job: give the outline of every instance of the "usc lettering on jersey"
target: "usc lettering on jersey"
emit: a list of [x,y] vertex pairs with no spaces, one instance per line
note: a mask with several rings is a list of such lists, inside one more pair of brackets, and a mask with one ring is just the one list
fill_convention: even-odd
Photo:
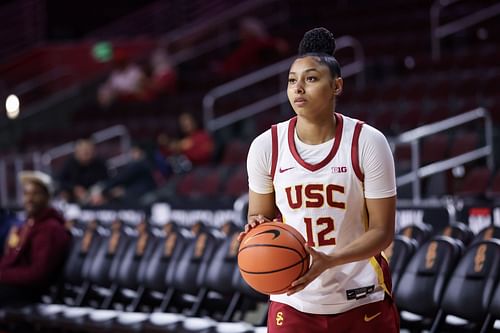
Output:
[[[330,152],[323,160],[316,164],[311,164],[303,160],[298,153],[295,142],[295,128],[297,117],[276,125],[271,128],[273,149],[271,173],[275,192],[276,204],[282,215],[283,221],[296,228],[316,250],[329,254],[347,245],[364,233],[368,227],[368,219],[364,196],[363,179],[359,161],[358,142],[362,126],[361,122],[336,113],[337,129]],[[383,300],[385,291],[389,292],[384,279],[386,265],[380,265],[382,258],[378,257],[338,266],[324,272],[302,291],[290,296],[284,294],[271,296],[271,300],[287,304],[303,312],[321,314],[340,313],[365,304]]]

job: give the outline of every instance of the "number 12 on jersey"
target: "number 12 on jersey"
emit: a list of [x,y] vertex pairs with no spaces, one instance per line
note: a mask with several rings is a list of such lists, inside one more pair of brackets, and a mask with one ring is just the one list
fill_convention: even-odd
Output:
[[[304,223],[306,224],[307,242],[310,246],[319,246],[336,245],[336,241],[335,237],[327,235],[335,230],[334,226],[334,222],[333,218],[329,217],[319,217],[315,222],[315,226],[313,226],[313,222],[312,218],[304,218]],[[318,244],[315,244],[313,232],[316,226],[322,226],[325,225],[327,226],[317,233]]]

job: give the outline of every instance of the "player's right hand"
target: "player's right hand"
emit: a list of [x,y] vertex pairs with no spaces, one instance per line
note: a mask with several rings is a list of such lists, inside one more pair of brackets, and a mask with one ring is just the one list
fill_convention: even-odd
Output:
[[245,230],[239,234],[238,239],[239,242],[241,242],[248,232],[252,229],[259,225],[259,224],[267,222],[271,222],[271,220],[261,214],[256,214],[258,215],[253,215],[248,217],[248,222],[245,226]]

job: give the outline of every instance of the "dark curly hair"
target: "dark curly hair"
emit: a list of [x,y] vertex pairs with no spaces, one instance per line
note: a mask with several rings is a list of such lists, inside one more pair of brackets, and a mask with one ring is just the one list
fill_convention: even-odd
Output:
[[321,27],[319,28],[315,28],[306,32],[303,37],[299,45],[298,58],[302,58],[308,56],[313,56],[318,58],[319,62],[327,66],[328,67],[333,78],[340,77],[341,75],[340,65],[339,64],[333,55],[336,48],[336,43],[333,34],[326,28]]

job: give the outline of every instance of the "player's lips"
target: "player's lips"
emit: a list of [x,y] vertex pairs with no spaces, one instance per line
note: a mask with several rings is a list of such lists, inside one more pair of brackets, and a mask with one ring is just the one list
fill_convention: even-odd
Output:
[[294,104],[301,106],[299,105],[303,105],[308,102],[307,101],[305,98],[299,97],[300,98],[295,98],[294,100]]

